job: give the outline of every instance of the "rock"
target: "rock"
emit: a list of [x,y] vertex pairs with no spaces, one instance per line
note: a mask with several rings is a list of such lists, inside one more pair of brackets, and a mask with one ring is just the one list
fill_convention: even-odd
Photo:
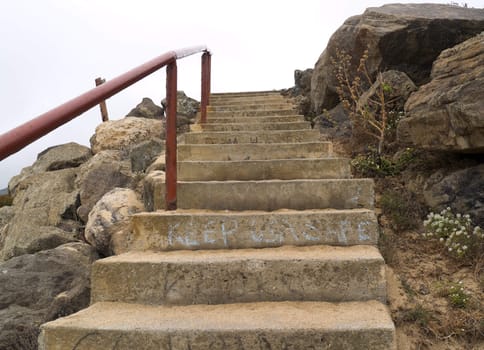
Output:
[[341,102],[338,105],[325,113],[318,115],[315,119],[315,124],[323,134],[327,134],[334,138],[347,138],[351,136],[351,125],[350,120],[348,115]]
[[11,206],[2,206],[4,207],[0,207],[0,229],[6,225],[13,217],[15,213],[14,208]]
[[99,152],[80,168],[80,174],[77,180],[80,196],[80,205],[77,212],[78,216],[85,222],[87,222],[89,213],[98,200],[106,193],[117,187],[130,187],[134,185],[134,176],[131,170],[131,166],[129,161],[123,159],[122,151],[108,150]]
[[69,168],[74,168],[79,166],[88,160],[92,156],[92,152],[88,147],[77,144],[77,143],[72,142],[66,144],[50,147],[38,154],[37,159],[32,165],[23,169],[20,174],[12,178],[9,183],[9,190],[12,195],[15,195],[17,185],[31,175],[49,171],[59,170]]
[[150,119],[133,117],[127,117],[123,119],[104,122],[98,126],[94,135],[90,139],[92,151],[96,154],[103,150],[118,150],[128,152],[131,147],[142,142],[155,138],[160,138],[162,134],[162,122],[158,120],[154,120]]
[[6,262],[0,264],[0,349],[37,349],[37,343],[38,327],[43,323],[76,312],[89,305],[90,295],[90,266],[98,257],[93,248],[85,243],[69,243],[50,250],[43,251],[35,254],[27,254],[13,258]]
[[484,36],[484,32],[450,49],[443,51],[434,64],[431,75],[432,79],[430,83],[420,87],[418,91],[410,96],[405,106],[407,117],[399,123],[397,133],[399,142],[406,144],[411,144],[419,148],[431,150],[476,153],[484,153],[484,145]]
[[154,171],[161,171],[165,172],[166,170],[166,157],[165,153],[161,153],[152,163],[148,168],[147,167],[146,173],[150,173]]
[[327,47],[319,58],[315,66],[311,82],[311,99],[314,112],[318,115],[324,109],[330,109],[337,105],[338,99],[336,92],[337,81],[334,75],[334,66],[330,59],[335,56],[337,49],[344,50],[353,57],[353,66],[350,73],[354,73],[361,57],[365,49],[369,48],[369,56],[367,62],[367,67],[370,75],[374,76],[377,71],[398,70],[406,73],[418,86],[428,82],[431,68],[433,62],[442,50],[449,48],[478,34],[484,29],[484,9],[476,9],[436,4],[389,4],[376,8],[369,8],[361,15],[349,18],[344,23],[331,37]]
[[[200,103],[194,99],[189,97],[182,91],[177,91],[177,132],[181,133],[189,131],[189,125],[195,123],[195,118],[198,112],[200,107]],[[166,99],[163,99],[161,103],[164,109],[166,109]]]
[[[16,185],[16,195],[13,202],[15,214],[6,227],[2,231],[0,239],[0,260],[5,260],[18,255],[36,252],[45,249],[53,248],[61,244],[79,239],[80,224],[77,219],[76,211],[79,204],[79,190],[74,186],[78,168],[69,168],[61,170],[33,174]],[[60,228],[70,227],[68,232]]]
[[135,146],[130,150],[130,154],[131,168],[132,172],[145,172],[146,170],[160,154],[164,149],[165,144],[163,140],[156,138],[143,142]]
[[479,165],[456,171],[446,175],[443,171],[439,171],[429,178],[424,188],[424,197],[427,205],[437,212],[447,207],[451,207],[455,213],[469,214],[477,225],[484,227],[484,164]]
[[85,233],[86,240],[94,246],[102,255],[107,256],[120,253],[127,250],[127,241],[130,230],[129,223],[131,215],[144,210],[144,207],[133,190],[120,188],[116,188],[105,194],[96,204],[90,213],[87,223]]
[[149,98],[144,97],[140,104],[139,104],[127,114],[127,117],[136,117],[152,119],[162,119],[163,115],[164,115],[164,111],[162,107],[158,106]]

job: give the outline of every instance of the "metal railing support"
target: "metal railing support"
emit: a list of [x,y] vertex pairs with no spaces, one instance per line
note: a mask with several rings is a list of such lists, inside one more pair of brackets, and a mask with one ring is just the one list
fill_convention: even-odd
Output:
[[177,210],[177,139],[176,126],[177,104],[177,69],[176,60],[167,66],[166,71],[166,95],[167,103],[166,126],[165,168],[165,184],[166,188],[165,205],[166,210]]
[[205,52],[202,56],[202,68],[201,91],[201,123],[205,123],[207,118],[207,106],[209,105],[210,85],[210,66],[211,56],[210,52]]
[[[107,108],[106,101],[104,100],[99,103],[102,120],[104,122],[109,121],[108,113]],[[103,84],[107,81],[106,80],[100,77],[99,77],[95,79],[95,85],[98,86]]]

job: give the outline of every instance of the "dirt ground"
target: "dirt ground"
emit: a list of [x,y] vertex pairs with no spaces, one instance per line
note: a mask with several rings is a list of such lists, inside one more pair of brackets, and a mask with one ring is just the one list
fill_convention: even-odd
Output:
[[[376,211],[381,229],[379,246],[387,264],[388,302],[397,331],[398,350],[484,350],[484,260],[462,263],[446,255],[442,246],[435,241],[430,241],[421,236],[424,231],[423,225],[411,230],[397,231],[389,218],[379,208],[382,191],[394,182],[398,184],[400,179],[396,178],[383,181],[376,180]],[[451,304],[449,297],[449,287],[454,284],[462,286],[469,297],[465,307],[456,307]],[[334,142],[334,153],[349,157],[348,145]]]

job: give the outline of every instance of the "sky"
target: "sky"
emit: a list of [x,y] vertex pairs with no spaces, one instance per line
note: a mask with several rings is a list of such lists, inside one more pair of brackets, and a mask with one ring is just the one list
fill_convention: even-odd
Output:
[[[380,6],[389,1],[369,0],[306,0],[294,1],[272,0],[217,1],[213,0],[95,0],[1,0],[0,5],[0,76],[1,134],[67,101],[92,88],[96,77],[103,77],[109,80],[167,51],[195,45],[207,45],[212,52],[212,92],[268,90],[288,88],[294,85],[294,70],[312,68],[325,47],[331,35],[348,17],[362,13],[367,7]],[[87,145],[101,119],[99,109],[95,107],[69,123],[59,128],[6,159],[0,162],[0,189],[6,187],[10,178],[35,161],[38,153],[50,146],[71,142]],[[158,104],[165,95],[165,70],[163,69],[106,101],[110,119],[121,119],[146,96]],[[178,88],[199,101],[200,95],[200,55],[178,60]],[[467,0],[467,5],[484,8],[484,0]],[[423,2],[450,3],[446,1],[425,0],[408,2]]]

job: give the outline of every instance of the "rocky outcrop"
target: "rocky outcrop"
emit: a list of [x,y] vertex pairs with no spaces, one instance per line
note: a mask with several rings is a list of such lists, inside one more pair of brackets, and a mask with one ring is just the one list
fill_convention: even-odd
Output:
[[369,8],[361,15],[349,18],[332,36],[327,47],[319,58],[314,68],[311,84],[311,98],[313,111],[318,115],[324,109],[332,109],[338,102],[338,97],[336,93],[337,82],[334,73],[334,65],[331,60],[339,49],[351,54],[353,61],[353,66],[350,73],[354,73],[361,57],[366,48],[370,49],[367,61],[368,72],[373,75],[378,71],[393,69],[405,72],[418,86],[428,82],[433,61],[442,51],[468,39],[484,30],[484,9],[475,9],[435,4],[390,4],[375,8]]
[[400,142],[413,145],[419,148],[442,151],[484,153],[484,32],[450,49],[443,51],[434,64],[431,75],[431,82],[420,87],[419,91],[411,95],[405,106],[407,117],[398,124],[398,138]]
[[127,117],[123,119],[104,122],[97,127],[95,133],[91,138],[90,142],[92,151],[96,154],[103,150],[118,150],[128,152],[131,147],[144,141],[154,138],[160,138],[162,135],[162,123],[158,120],[133,117]]
[[87,223],[85,233],[86,240],[94,246],[96,250],[105,256],[121,253],[127,251],[128,237],[130,230],[130,218],[132,214],[143,211],[144,207],[133,190],[120,188],[116,188],[105,194],[96,204],[90,213]]
[[40,324],[77,311],[88,306],[90,298],[90,265],[99,257],[91,246],[81,242],[66,244],[50,250],[46,250],[35,254],[28,254],[13,258],[0,264],[0,349],[37,349],[37,342],[38,328]]
[[146,170],[164,150],[165,144],[163,140],[157,138],[153,138],[153,139],[145,141],[139,144],[134,146],[130,151],[129,157],[130,159],[132,172],[145,172]]
[[158,106],[149,98],[144,97],[140,103],[128,113],[126,117],[135,117],[153,119],[162,119],[163,115],[164,115],[164,111],[162,107]]
[[79,187],[80,201],[80,205],[77,211],[78,216],[85,222],[87,222],[89,213],[97,202],[104,194],[117,187],[131,187],[135,184],[134,175],[131,171],[130,161],[123,157],[123,151],[107,150],[98,153],[80,168],[79,175],[76,180]]
[[[313,69],[308,69],[304,70],[294,70],[294,79],[295,85],[291,88],[282,91],[282,94],[294,97],[294,101],[297,106],[298,113],[307,117],[311,114],[311,101],[310,97],[311,89],[311,80],[313,72]],[[310,120],[312,118],[306,118]]]
[[[190,124],[194,124],[196,116],[200,107],[200,103],[194,99],[189,97],[182,91],[177,91],[177,132],[181,133],[184,132],[188,132],[190,128]],[[161,103],[164,109],[166,109],[166,98]]]
[[451,207],[454,212],[464,214],[469,214],[477,226],[484,227],[484,164],[479,165],[460,170],[447,174],[442,170],[435,173],[427,180],[424,190],[424,197],[427,204],[434,210],[439,211],[447,207]]

